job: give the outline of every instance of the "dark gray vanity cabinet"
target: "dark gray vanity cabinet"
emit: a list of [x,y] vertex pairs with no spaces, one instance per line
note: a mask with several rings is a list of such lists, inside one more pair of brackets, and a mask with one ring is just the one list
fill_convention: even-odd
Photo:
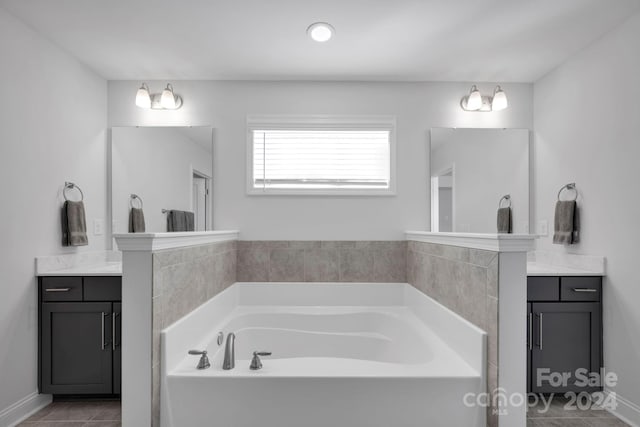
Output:
[[107,395],[120,393],[121,359],[120,349],[121,325],[121,278],[113,276],[107,277],[40,277],[39,283],[39,392],[57,395]]
[[602,277],[540,277],[528,277],[528,320],[527,345],[528,351],[528,391],[538,393],[591,392],[601,390],[600,386],[594,384],[588,376],[592,373],[599,374],[602,364],[602,306],[601,302],[602,284]]

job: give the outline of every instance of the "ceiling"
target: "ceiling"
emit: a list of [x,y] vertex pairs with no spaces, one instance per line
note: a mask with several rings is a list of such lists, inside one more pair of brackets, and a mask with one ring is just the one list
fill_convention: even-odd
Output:
[[[318,0],[108,0],[0,0],[0,5],[109,80],[202,79],[245,80],[483,81],[533,82],[619,24],[640,8],[640,0]],[[324,44],[313,42],[306,35],[306,28],[315,21],[327,21],[336,28],[335,38]]]

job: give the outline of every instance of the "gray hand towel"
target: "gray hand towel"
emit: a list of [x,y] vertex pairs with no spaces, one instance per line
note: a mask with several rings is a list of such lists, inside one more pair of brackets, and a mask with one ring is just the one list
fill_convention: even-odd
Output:
[[187,212],[189,211],[183,213],[185,214],[186,227],[185,231],[195,231],[195,216],[193,212]]
[[167,214],[167,232],[175,232],[194,231],[194,213],[185,211],[175,210],[170,210]]
[[570,200],[568,201],[557,201],[555,209],[554,227],[553,244],[564,244],[566,245],[579,243],[579,222],[577,205],[575,201]]
[[62,246],[81,246],[88,245],[88,239],[86,231],[86,223],[84,205],[82,201],[65,201],[62,210]]
[[129,215],[129,233],[145,233],[145,222],[143,210],[139,208],[131,208]]
[[497,214],[497,229],[498,233],[512,233],[512,222],[511,207],[505,207],[503,208],[499,208]]

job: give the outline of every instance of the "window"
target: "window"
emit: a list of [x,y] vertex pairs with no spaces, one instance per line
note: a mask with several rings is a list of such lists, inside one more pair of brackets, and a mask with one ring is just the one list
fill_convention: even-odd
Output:
[[293,118],[271,117],[249,117],[248,125],[248,194],[328,195],[394,195],[394,145],[395,119],[387,117],[299,117]]

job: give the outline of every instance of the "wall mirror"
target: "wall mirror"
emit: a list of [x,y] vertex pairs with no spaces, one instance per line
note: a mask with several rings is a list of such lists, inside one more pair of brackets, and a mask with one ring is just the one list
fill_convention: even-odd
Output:
[[193,212],[193,231],[212,230],[213,128],[209,126],[197,127],[112,127],[110,150],[111,166],[110,170],[111,224],[113,234],[130,232],[129,219],[131,207],[143,208],[146,232],[168,232],[167,216],[170,211]]
[[510,202],[512,218],[512,232],[518,234],[529,234],[529,131],[525,129],[467,129],[435,128],[430,131],[431,221],[431,230],[435,232],[497,233],[497,211],[499,206],[506,207]]

